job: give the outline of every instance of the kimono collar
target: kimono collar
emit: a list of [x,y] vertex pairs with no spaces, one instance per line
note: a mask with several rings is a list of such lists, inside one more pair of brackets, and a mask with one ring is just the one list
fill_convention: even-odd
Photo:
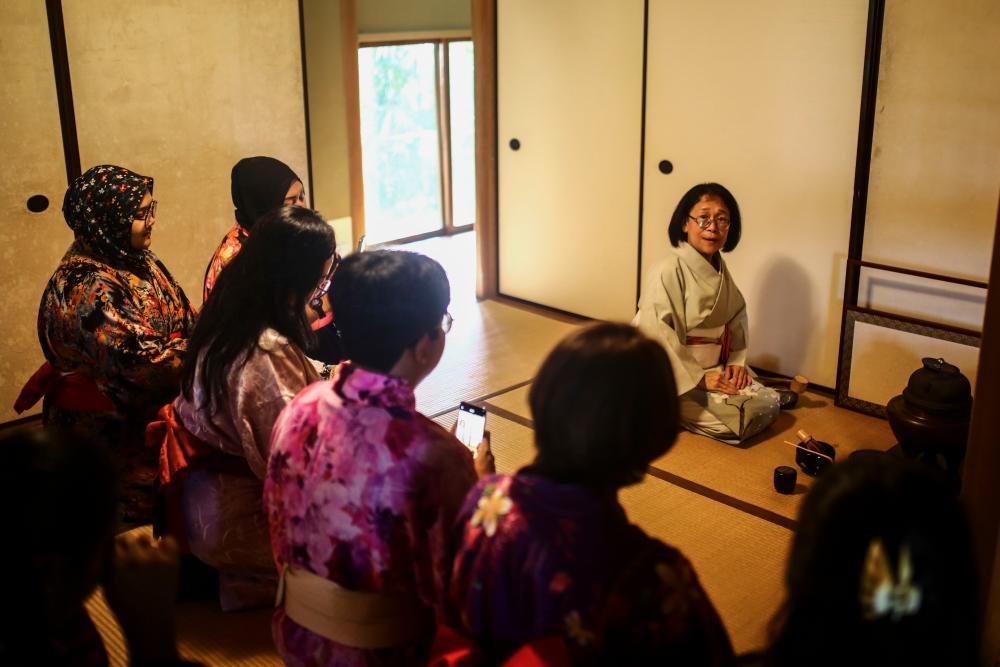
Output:
[[406,380],[359,367],[349,362],[345,362],[338,366],[333,382],[336,393],[348,400],[384,409],[400,408],[411,412],[415,410],[415,401],[414,390]]
[[100,165],[90,169],[72,182],[66,192],[62,210],[66,222],[77,238],[96,259],[112,264],[123,262],[133,268],[145,268],[148,251],[133,249],[129,243],[134,214],[146,192],[153,192],[153,179],[115,165]]
[[721,253],[718,253],[719,265],[718,271],[710,261],[689,244],[685,241],[681,241],[675,252],[695,274],[706,280],[716,280],[726,273],[726,265]]

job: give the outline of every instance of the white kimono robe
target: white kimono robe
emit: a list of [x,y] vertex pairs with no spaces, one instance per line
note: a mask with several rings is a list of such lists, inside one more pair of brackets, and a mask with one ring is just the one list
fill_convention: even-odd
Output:
[[[696,388],[706,371],[720,370],[726,365],[746,365],[748,341],[746,305],[720,254],[718,270],[695,249],[683,241],[667,258],[654,267],[646,281],[633,324],[664,346],[670,359],[680,399],[682,425],[687,429],[730,443],[738,443],[761,431],[775,419],[778,413],[778,394],[754,382],[736,396]],[[705,343],[705,339],[720,339],[726,326],[730,329],[728,359],[720,359],[721,344]]]

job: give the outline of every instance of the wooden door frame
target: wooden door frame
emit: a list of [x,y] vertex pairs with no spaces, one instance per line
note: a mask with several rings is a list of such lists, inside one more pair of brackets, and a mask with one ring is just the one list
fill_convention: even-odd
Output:
[[498,294],[498,265],[497,130],[496,29],[496,0],[471,0],[472,34],[474,53],[475,92],[476,196],[476,215],[477,275],[476,294],[479,299],[495,298]]

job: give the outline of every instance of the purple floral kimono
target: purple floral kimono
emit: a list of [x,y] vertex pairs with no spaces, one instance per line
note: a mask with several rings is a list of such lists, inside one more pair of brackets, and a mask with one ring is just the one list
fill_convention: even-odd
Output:
[[[264,493],[274,554],[279,569],[290,564],[327,578],[350,590],[410,594],[426,604],[429,619],[441,602],[447,569],[448,537],[464,497],[476,482],[471,453],[452,435],[416,411],[413,390],[406,381],[345,363],[338,367],[331,380],[309,385],[283,410],[274,427]],[[362,650],[337,644],[297,625],[278,608],[271,624],[276,644],[287,665],[423,664],[427,658],[432,637],[390,649]]]
[[537,638],[563,636],[576,663],[711,665],[730,665],[734,658],[728,635],[688,561],[676,550],[650,537],[629,522],[614,493],[554,482],[527,469],[514,476],[500,474],[482,480],[467,498],[455,526],[461,536],[448,587],[446,613],[451,623],[476,641],[492,661],[500,662],[518,647]]

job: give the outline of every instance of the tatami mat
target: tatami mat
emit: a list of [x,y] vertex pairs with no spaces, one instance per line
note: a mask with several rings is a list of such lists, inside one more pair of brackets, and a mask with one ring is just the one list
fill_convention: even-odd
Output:
[[531,379],[545,356],[558,341],[578,325],[545,317],[514,306],[492,301],[483,301],[474,307],[464,308],[456,314],[452,331],[448,335],[444,355],[439,365],[416,390],[418,409],[425,414],[433,415],[457,406],[460,401],[469,401],[500,391]]
[[781,412],[777,421],[761,434],[740,446],[732,446],[687,432],[682,432],[672,450],[652,464],[655,469],[681,478],[767,512],[773,513],[790,521],[796,518],[802,498],[814,480],[800,471],[795,495],[781,495],[773,489],[773,469],[784,464],[796,468],[795,455],[797,450],[784,443],[797,441],[795,435],[800,428],[819,440],[828,442],[836,448],[836,460],[843,461],[851,452],[861,449],[887,449],[896,443],[887,421],[833,406],[833,398],[814,392],[807,392],[800,397],[800,406]]
[[[641,484],[622,490],[620,498],[631,520],[652,535],[680,549],[693,564],[703,585],[722,616],[738,653],[761,648],[765,641],[766,624],[780,602],[784,561],[792,533],[788,530],[648,475]],[[514,472],[534,458],[533,434],[532,429],[493,413],[488,418],[492,447],[499,472]],[[444,425],[449,426],[454,417],[450,414],[437,420]]]
[[[182,658],[207,665],[231,665],[239,667],[277,667],[283,664],[273,644],[270,629],[271,608],[246,612],[222,613],[215,601],[179,603],[175,608],[178,648]],[[99,588],[87,603],[87,608],[104,641],[111,667],[127,667],[128,655],[118,622],[108,607],[102,592]],[[151,534],[151,526],[145,526],[133,530],[137,533]]]

